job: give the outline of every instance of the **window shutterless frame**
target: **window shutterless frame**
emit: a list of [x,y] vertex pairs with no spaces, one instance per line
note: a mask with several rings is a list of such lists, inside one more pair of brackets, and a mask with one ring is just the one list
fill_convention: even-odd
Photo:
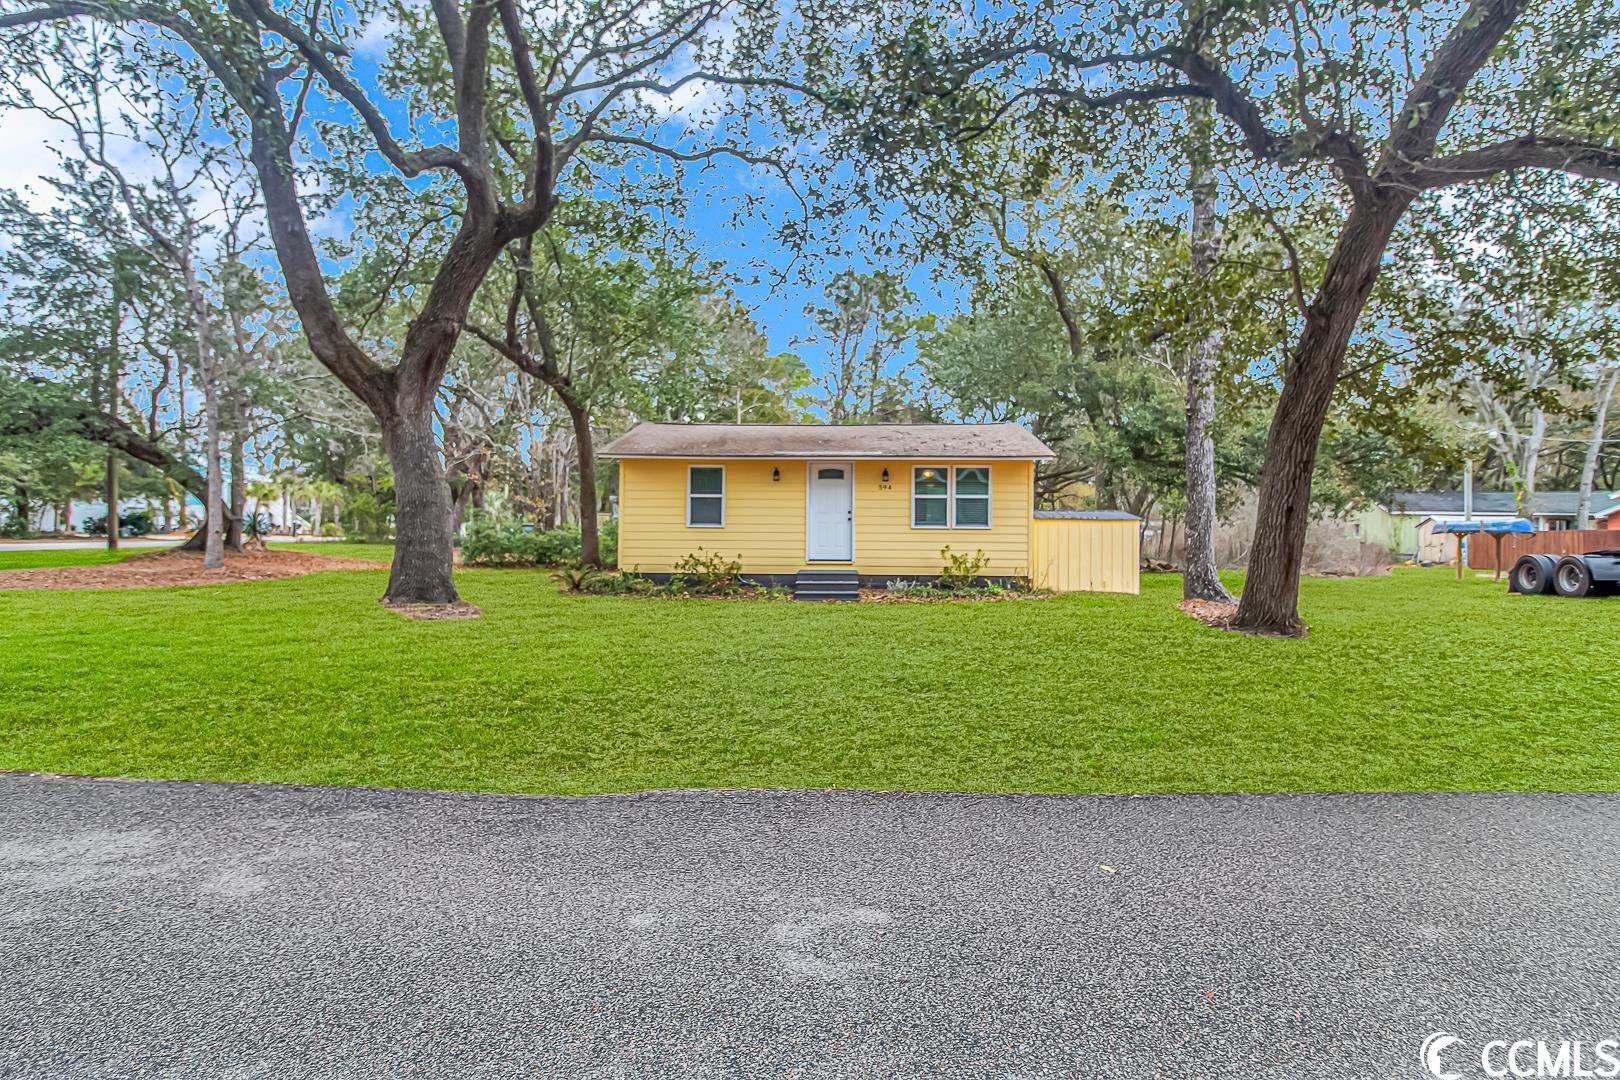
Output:
[[693,528],[723,528],[725,524],[725,467],[721,465],[689,465],[688,470],[686,500],[686,526]]
[[991,470],[988,465],[972,466],[916,465],[912,468],[911,521],[912,528],[945,529],[989,529],[991,525]]
[[950,470],[948,466],[930,465],[917,465],[912,468],[911,501],[911,523],[913,528],[928,528],[945,529],[950,527]]
[[990,481],[991,469],[987,466],[960,466],[952,469],[951,498],[952,527],[958,529],[988,529],[991,525]]

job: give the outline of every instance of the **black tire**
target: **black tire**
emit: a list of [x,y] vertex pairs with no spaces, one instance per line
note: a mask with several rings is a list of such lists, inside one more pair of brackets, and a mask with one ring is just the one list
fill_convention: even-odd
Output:
[[1554,577],[1557,561],[1553,556],[1532,554],[1523,556],[1517,561],[1510,575],[1510,591],[1531,595],[1548,594],[1554,591]]
[[1580,598],[1588,595],[1592,588],[1592,576],[1590,568],[1582,557],[1576,556],[1566,556],[1558,562],[1556,570],[1553,576],[1554,587],[1558,595],[1571,598]]

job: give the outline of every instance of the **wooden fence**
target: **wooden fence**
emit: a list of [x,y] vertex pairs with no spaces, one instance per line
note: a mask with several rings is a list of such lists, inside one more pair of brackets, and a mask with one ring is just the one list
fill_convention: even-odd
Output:
[[[1603,549],[1620,549],[1620,530],[1549,530],[1526,535],[1506,535],[1501,542],[1503,569],[1510,569],[1521,555],[1528,554],[1546,554],[1559,556]],[[1468,549],[1468,565],[1475,569],[1496,569],[1496,541],[1486,533],[1470,535]]]

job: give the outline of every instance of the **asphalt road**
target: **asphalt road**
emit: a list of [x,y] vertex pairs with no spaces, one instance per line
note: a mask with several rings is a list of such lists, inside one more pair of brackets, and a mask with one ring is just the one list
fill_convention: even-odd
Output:
[[1620,1037],[1620,797],[1558,795],[1064,797],[831,793],[688,793],[576,799],[0,776],[0,1076],[865,1077],[1419,1077],[1418,1044],[1437,1028],[1464,1039]]

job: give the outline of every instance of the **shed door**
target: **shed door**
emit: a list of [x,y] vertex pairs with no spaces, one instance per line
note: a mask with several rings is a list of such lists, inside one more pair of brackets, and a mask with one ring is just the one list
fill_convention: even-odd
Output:
[[853,469],[850,463],[812,463],[810,469],[807,560],[846,561],[852,558],[853,550],[852,491]]

